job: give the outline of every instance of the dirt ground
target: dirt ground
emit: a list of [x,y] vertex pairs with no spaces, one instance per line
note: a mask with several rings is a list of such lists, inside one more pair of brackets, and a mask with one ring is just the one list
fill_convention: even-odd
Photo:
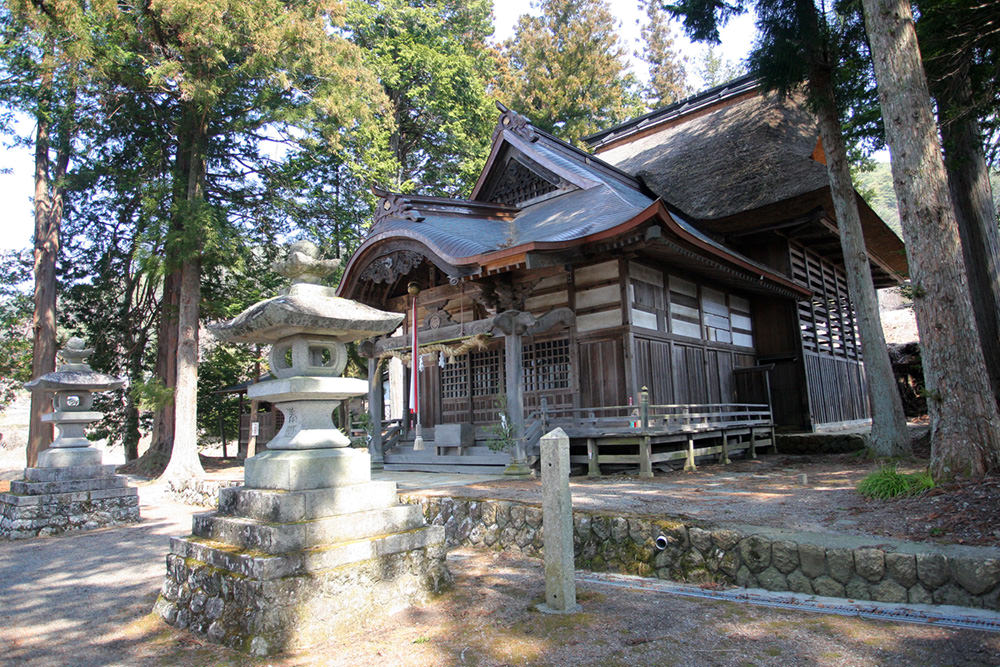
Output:
[[[169,627],[151,614],[132,620],[101,641],[116,647],[113,664],[142,665],[386,665],[400,666],[603,665],[991,665],[1000,664],[1000,635],[985,632],[872,621],[856,618],[769,609],[723,602],[676,597],[649,591],[624,590],[585,582],[577,589],[583,612],[569,616],[542,615],[533,608],[545,596],[541,561],[465,549],[448,563],[457,579],[454,589],[429,604],[384,618],[372,619],[307,652],[266,659],[251,658]],[[25,656],[20,665],[47,664]]]

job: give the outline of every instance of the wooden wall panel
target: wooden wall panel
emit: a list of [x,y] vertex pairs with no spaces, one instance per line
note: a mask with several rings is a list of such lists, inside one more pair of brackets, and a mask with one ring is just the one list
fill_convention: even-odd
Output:
[[650,403],[662,405],[674,403],[674,388],[671,369],[671,346],[669,342],[636,337],[636,362],[637,384],[640,388],[644,386],[650,391]]
[[581,342],[578,347],[580,375],[581,407],[589,407],[623,405],[627,403],[623,347],[621,339],[616,339]]

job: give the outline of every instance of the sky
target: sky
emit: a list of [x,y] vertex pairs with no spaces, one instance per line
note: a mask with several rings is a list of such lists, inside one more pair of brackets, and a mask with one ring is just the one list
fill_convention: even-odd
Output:
[[[31,148],[26,146],[10,147],[8,138],[0,138],[0,209],[0,249],[22,249],[30,246],[33,227],[33,221],[31,201],[33,164]],[[721,32],[722,43],[718,50],[725,60],[741,61],[748,52],[755,33],[752,16],[744,15],[729,23]],[[646,15],[638,8],[638,0],[610,0],[612,12],[619,20],[622,39],[630,54],[639,47],[641,23]],[[526,13],[539,13],[531,7],[530,0],[494,0],[495,41],[500,42],[511,36],[518,17]],[[681,36],[677,38],[678,48],[695,64],[706,49],[691,43]],[[633,66],[638,76],[644,80],[649,79],[644,63],[633,57]],[[23,120],[17,129],[26,136],[34,130],[30,120]]]

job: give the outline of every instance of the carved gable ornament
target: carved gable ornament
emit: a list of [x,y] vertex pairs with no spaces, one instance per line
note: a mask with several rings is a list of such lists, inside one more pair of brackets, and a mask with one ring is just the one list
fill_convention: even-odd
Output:
[[420,215],[403,195],[397,194],[375,189],[374,192],[380,199],[376,207],[374,214],[375,225],[389,218],[408,220],[415,222],[423,221],[424,217]]
[[535,129],[525,117],[497,102],[497,106],[501,113],[498,119],[498,123],[493,136],[494,141],[499,133],[506,130],[511,132],[517,136],[530,142],[536,142],[539,137]]
[[363,270],[359,278],[360,282],[383,283],[393,283],[400,277],[408,274],[424,260],[423,256],[416,252],[408,250],[399,250],[375,259]]

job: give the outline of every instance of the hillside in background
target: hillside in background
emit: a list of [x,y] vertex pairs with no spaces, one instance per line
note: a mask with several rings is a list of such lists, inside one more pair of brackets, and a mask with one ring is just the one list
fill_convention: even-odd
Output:
[[[893,187],[890,166],[887,162],[875,162],[872,171],[854,172],[855,186],[875,212],[902,238],[896,199]],[[993,171],[991,175],[994,203],[1000,211],[1000,172]]]

